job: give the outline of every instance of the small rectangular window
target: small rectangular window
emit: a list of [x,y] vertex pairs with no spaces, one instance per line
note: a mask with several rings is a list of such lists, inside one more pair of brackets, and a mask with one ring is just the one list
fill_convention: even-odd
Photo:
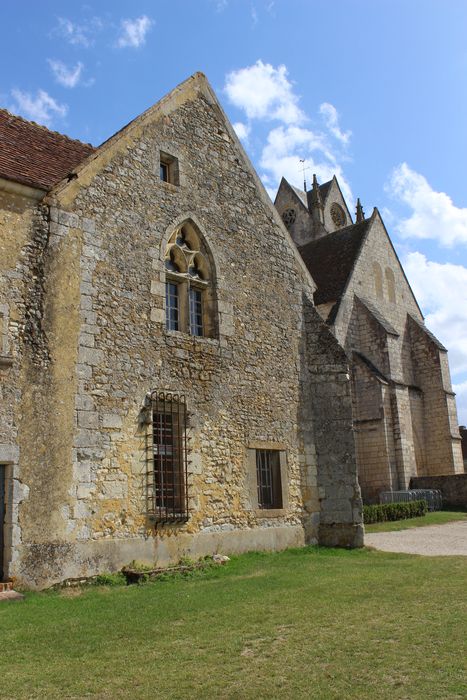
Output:
[[256,468],[257,482],[258,504],[260,508],[267,509],[280,509],[283,507],[282,496],[281,471],[280,462],[280,451],[276,450],[256,449]]
[[179,331],[179,293],[178,284],[174,282],[166,282],[166,328],[169,330]]
[[149,473],[149,511],[157,522],[171,522],[186,521],[188,517],[187,456],[186,429],[187,412],[185,400],[183,396],[166,392],[154,392],[152,396],[152,473]]
[[202,291],[196,288],[190,287],[189,293],[190,331],[191,335],[199,336],[203,336],[203,326],[202,303]]
[[167,183],[178,186],[180,184],[179,169],[179,163],[177,158],[167,153],[160,151],[160,168],[159,172],[160,180]]
[[161,162],[160,167],[160,179],[163,181],[168,182],[169,180],[169,168],[167,164]]

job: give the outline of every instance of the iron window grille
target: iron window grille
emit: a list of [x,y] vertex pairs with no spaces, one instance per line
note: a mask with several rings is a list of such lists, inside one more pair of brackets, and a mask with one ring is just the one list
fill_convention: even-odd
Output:
[[148,467],[147,474],[148,513],[155,522],[164,523],[186,522],[188,518],[188,470],[187,447],[187,411],[185,398],[182,394],[160,391],[153,391],[150,398],[150,421],[147,434]]
[[280,451],[276,450],[257,449],[256,452],[256,462],[257,482],[258,502],[259,508],[270,509],[279,509],[283,507],[282,496],[281,471],[280,464]]

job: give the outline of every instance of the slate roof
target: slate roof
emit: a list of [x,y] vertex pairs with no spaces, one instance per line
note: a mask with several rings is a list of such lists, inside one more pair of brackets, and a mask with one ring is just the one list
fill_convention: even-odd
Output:
[[307,198],[307,194],[302,190],[292,185],[291,186],[292,188],[295,193],[302,202],[307,209],[308,207]]
[[[311,189],[307,192],[289,183],[286,179],[285,181],[294,192],[306,208],[308,209],[308,195],[311,193]],[[329,192],[330,188],[332,184],[332,180],[329,181],[319,186],[320,191],[323,203],[324,203]]]
[[78,164],[96,150],[93,146],[72,139],[32,122],[27,121],[20,117],[13,115],[6,110],[0,108],[0,177],[43,190],[49,190],[57,183],[69,174]]
[[374,375],[380,380],[389,385],[390,380],[373,364],[369,358],[368,358],[362,353],[358,351],[354,350],[353,352],[353,356],[361,360]]
[[357,299],[363,304],[370,313],[378,322],[384,329],[388,334],[398,337],[400,335],[375,306],[368,300],[360,296],[356,295]]
[[299,248],[300,253],[317,286],[317,290],[314,295],[315,305],[340,300],[359,253],[363,241],[371,223],[372,219],[365,219],[364,221],[344,228],[326,235]]
[[333,181],[331,180],[327,182],[320,185],[319,188],[321,196],[323,203],[324,203],[326,199]]
[[437,338],[425,325],[423,322],[416,318],[413,314],[409,313],[408,315],[411,319],[428,337],[435,345],[439,350],[447,352],[446,348]]

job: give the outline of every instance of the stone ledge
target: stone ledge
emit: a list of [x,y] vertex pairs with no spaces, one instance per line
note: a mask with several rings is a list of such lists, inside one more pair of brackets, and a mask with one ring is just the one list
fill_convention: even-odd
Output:
[[6,590],[8,591],[0,592],[0,602],[9,600],[18,601],[24,600],[25,596],[24,595],[13,590]]
[[14,361],[12,356],[8,355],[0,355],[0,368],[7,368],[12,366]]

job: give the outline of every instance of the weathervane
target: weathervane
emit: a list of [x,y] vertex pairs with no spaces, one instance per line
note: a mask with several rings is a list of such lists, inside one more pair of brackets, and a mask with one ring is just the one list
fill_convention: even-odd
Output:
[[309,170],[309,167],[305,167],[305,163],[307,161],[304,159],[300,159],[300,163],[303,165],[301,166],[303,177],[304,188],[305,194],[307,191],[306,178],[305,174],[306,170]]

